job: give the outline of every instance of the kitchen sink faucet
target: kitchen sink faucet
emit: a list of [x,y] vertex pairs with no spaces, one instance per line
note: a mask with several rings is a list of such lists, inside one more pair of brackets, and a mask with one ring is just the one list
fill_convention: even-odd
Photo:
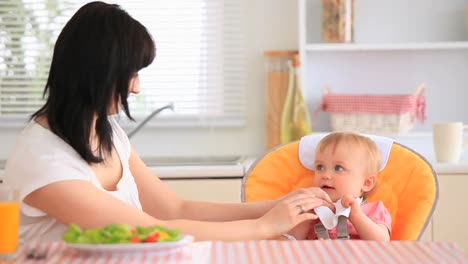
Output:
[[166,109],[170,109],[170,110],[174,111],[174,105],[171,101],[170,103],[162,107],[158,108],[155,110],[149,115],[142,120],[135,128],[130,131],[127,135],[129,139],[135,135],[144,125],[156,115],[160,113],[162,111]]

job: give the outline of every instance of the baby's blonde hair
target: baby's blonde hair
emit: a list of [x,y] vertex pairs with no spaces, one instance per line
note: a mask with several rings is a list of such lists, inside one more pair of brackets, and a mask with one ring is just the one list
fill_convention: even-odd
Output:
[[[367,165],[369,174],[377,175],[381,164],[381,158],[379,150],[376,145],[374,141],[367,137],[355,133],[349,132],[334,132],[324,137],[319,143],[316,148],[316,153],[323,152],[326,148],[331,147],[333,148],[333,152],[335,151],[337,146],[338,146],[342,143],[348,143],[354,144],[358,148],[357,150],[365,152],[367,157]],[[356,150],[354,147],[351,151]]]

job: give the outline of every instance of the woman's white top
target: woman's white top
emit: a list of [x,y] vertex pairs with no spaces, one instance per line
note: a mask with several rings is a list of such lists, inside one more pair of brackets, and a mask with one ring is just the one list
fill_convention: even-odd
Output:
[[[30,122],[18,136],[16,144],[11,155],[8,160],[5,168],[4,183],[20,191],[20,243],[35,241],[54,241],[61,240],[62,235],[68,227],[40,210],[24,203],[23,199],[32,192],[51,183],[68,180],[81,180],[90,182],[101,190],[128,204],[140,209],[142,208],[138,196],[138,190],[129,168],[129,159],[131,151],[130,143],[126,134],[113,117],[108,117],[113,131],[113,143],[122,163],[123,173],[115,191],[105,191],[90,167],[71,146],[49,130],[43,127],[34,121]],[[79,195],[71,193],[69,195]]]

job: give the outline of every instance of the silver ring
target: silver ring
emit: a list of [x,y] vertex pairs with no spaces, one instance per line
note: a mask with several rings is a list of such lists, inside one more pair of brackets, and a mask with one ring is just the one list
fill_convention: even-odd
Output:
[[299,214],[303,214],[305,211],[305,209],[303,205],[297,205],[296,208],[297,206],[300,210]]

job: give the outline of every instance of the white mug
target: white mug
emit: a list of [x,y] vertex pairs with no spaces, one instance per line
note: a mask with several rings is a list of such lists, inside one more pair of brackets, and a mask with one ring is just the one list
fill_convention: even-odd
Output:
[[463,151],[468,145],[468,141],[464,141],[464,131],[468,129],[468,125],[465,125],[461,122],[452,122],[448,123],[433,123],[433,140],[434,148],[436,156],[436,161],[444,163],[455,163],[459,162],[461,155]]

